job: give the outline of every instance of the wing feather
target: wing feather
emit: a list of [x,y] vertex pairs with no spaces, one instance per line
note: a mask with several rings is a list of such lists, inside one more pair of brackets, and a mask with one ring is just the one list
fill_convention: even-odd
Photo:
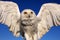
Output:
[[20,35],[20,31],[19,33],[20,29],[20,22],[17,21],[20,21],[20,14],[19,9],[17,4],[13,2],[1,1],[0,2],[0,23],[5,24],[10,28],[10,32],[11,30],[15,37],[16,35],[17,37]]
[[39,13],[37,16],[37,18],[40,18],[40,22],[38,24],[38,38],[41,38],[45,33],[49,31],[49,30],[52,26],[56,26],[60,25],[60,5],[59,4],[51,3],[45,3],[47,4],[43,4]]

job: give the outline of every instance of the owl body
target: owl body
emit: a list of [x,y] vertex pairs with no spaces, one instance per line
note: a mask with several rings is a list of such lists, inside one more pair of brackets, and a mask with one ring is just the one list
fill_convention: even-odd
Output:
[[[37,21],[35,13],[32,13],[33,11],[29,9],[27,12],[27,9],[24,9],[26,10],[22,12],[21,17],[21,31],[22,29],[24,34],[26,33],[30,36],[35,35],[33,34],[37,33]],[[25,35],[23,35],[23,36],[24,36]]]

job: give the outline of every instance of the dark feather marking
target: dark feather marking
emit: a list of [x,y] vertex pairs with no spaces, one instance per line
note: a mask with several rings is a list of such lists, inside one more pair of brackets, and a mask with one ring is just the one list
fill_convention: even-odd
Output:
[[52,19],[53,24],[55,27],[55,25],[52,13],[49,11]]

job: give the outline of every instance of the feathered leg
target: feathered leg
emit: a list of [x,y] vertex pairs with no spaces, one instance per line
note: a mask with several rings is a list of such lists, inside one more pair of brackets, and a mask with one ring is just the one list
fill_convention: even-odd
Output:
[[26,32],[25,34],[26,40],[38,40],[38,38],[37,34],[35,34],[31,36],[29,36]]

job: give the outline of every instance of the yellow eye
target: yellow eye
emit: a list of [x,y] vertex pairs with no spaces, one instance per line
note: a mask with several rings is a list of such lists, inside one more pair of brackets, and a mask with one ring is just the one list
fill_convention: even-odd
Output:
[[24,14],[27,14],[27,12],[24,12]]
[[33,14],[33,12],[30,13]]

